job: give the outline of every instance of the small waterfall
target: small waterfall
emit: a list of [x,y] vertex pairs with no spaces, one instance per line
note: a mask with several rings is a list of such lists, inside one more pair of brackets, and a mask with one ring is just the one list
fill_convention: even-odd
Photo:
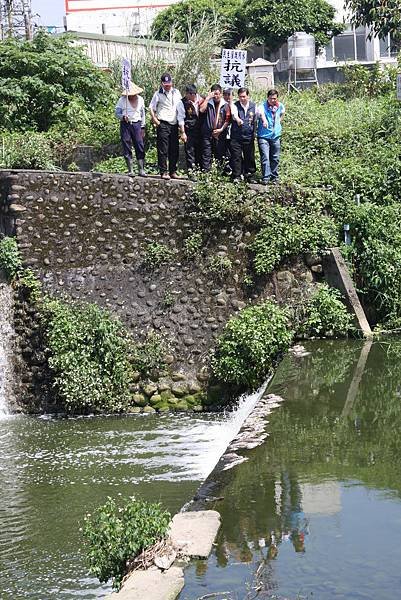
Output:
[[0,282],[0,420],[6,417],[10,414],[9,405],[12,398],[13,372],[12,360],[13,318],[13,296],[11,286]]

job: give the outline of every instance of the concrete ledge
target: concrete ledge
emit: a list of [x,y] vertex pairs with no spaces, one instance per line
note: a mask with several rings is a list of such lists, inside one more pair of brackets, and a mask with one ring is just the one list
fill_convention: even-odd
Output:
[[[180,513],[174,516],[170,526],[170,540],[180,557],[207,558],[212,550],[212,546],[220,525],[220,515],[217,511],[208,510],[204,511]],[[175,564],[168,569],[163,571],[154,566],[146,570],[133,571],[127,578],[119,592],[108,595],[105,600],[175,600],[184,586],[184,576],[183,569]]]
[[183,569],[177,566],[173,566],[166,571],[161,571],[156,567],[152,567],[145,571],[135,571],[127,579],[122,588],[118,593],[114,593],[107,596],[105,600],[175,600],[181,591],[184,585],[184,580]]
[[220,526],[220,515],[217,511],[207,510],[208,511],[190,512],[184,512],[175,515],[172,521],[170,532],[170,537],[174,547],[178,549],[180,554],[192,558],[207,558],[211,552],[213,543]]

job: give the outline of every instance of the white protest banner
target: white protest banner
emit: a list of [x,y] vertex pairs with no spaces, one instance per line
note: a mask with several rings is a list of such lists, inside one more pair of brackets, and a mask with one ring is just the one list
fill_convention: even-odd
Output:
[[401,73],[397,74],[397,99],[400,100],[401,100]]
[[245,83],[247,52],[243,50],[223,49],[222,52],[220,84],[223,88],[229,87],[236,88],[243,87]]
[[129,60],[125,58],[122,61],[122,88],[127,91],[130,87],[131,81],[131,64]]

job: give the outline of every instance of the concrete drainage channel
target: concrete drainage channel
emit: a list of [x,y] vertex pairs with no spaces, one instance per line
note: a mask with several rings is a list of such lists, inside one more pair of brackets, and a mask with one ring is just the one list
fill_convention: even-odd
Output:
[[242,451],[250,450],[263,443],[267,436],[266,429],[267,422],[266,416],[284,400],[280,397],[272,394],[264,395],[265,385],[254,408],[245,420],[239,432],[229,445],[211,473],[199,489],[193,500],[184,507],[183,511],[175,515],[171,522],[168,547],[173,554],[163,565],[164,556],[154,562],[162,567],[154,565],[146,570],[135,570],[128,576],[119,592],[110,594],[105,600],[176,600],[184,586],[184,570],[191,559],[207,559],[211,551],[221,523],[220,514],[214,510],[204,510],[207,503],[216,499],[213,493],[225,486],[221,474],[247,460],[247,456],[242,456]]

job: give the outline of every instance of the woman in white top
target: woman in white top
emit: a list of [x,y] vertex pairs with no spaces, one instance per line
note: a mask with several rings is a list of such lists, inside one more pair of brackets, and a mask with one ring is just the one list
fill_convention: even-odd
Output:
[[145,151],[144,150],[145,124],[145,110],[143,98],[139,94],[144,90],[131,82],[129,89],[123,91],[115,109],[115,115],[120,121],[120,134],[124,157],[126,161],[129,176],[134,176],[132,165],[132,147],[134,147],[136,157],[138,165],[138,171],[140,176],[146,176],[144,168]]

